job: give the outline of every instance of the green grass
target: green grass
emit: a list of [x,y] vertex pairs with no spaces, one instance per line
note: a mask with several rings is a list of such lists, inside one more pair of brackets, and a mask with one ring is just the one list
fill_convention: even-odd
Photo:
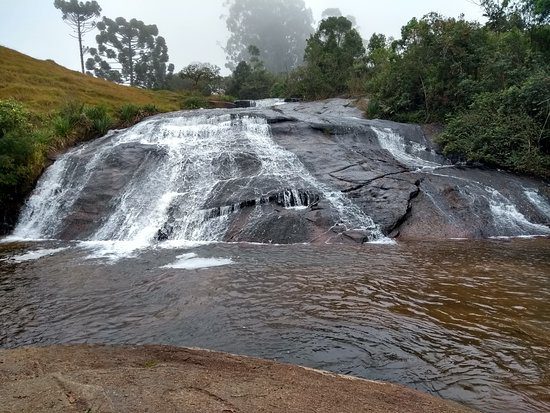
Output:
[[181,107],[182,94],[168,91],[151,91],[117,84],[76,72],[61,66],[50,60],[38,60],[8,48],[0,46],[0,99],[5,100],[12,99],[24,103],[28,110],[39,115],[47,115],[60,109],[70,102],[79,102],[86,105],[106,107],[108,111],[113,112],[119,107],[125,104],[131,104],[140,106],[155,105],[161,112],[177,110]]

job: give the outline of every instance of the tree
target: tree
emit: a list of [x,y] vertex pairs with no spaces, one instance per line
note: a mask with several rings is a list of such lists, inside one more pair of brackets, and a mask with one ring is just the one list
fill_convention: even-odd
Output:
[[274,79],[266,70],[264,64],[260,59],[260,51],[256,46],[251,45],[246,49],[250,57],[248,62],[244,61],[239,62],[233,73],[232,77],[229,83],[228,94],[243,99],[260,99],[269,97],[271,89],[274,83]]
[[550,23],[550,0],[481,0],[480,5],[484,12],[484,16],[488,18],[487,26],[492,30],[502,32],[515,28],[523,29],[526,28],[531,28],[538,25],[546,25]]
[[322,21],[317,32],[308,39],[305,51],[306,73],[305,81],[308,85],[308,96],[318,98],[332,96],[345,92],[349,81],[354,71],[361,62],[365,52],[362,39],[358,32],[352,26],[352,22],[344,17],[330,17]]
[[230,36],[224,49],[226,53],[228,62],[226,66],[233,70],[239,62],[246,61],[250,56],[248,52],[248,46],[253,45],[257,47],[264,62],[266,69],[274,73],[288,72],[302,63],[306,40],[313,31],[313,17],[310,9],[306,7],[303,0],[229,0],[225,3],[229,8],[229,13],[225,20]]
[[75,33],[75,35],[70,35],[78,39],[81,68],[82,73],[84,73],[84,60],[85,48],[82,43],[82,38],[84,34],[92,30],[96,27],[95,19],[100,16],[101,8],[96,1],[88,1],[84,2],[75,0],[66,1],[62,0],[55,0],[54,3],[55,8],[61,10],[63,21],[71,27]]
[[[102,21],[97,23],[97,27],[101,32],[95,37],[99,47],[89,49],[92,57],[87,60],[86,65],[87,69],[94,72],[95,76],[122,83],[128,83],[132,86],[155,88],[162,87],[167,72],[168,52],[167,46],[163,37],[158,35],[158,29],[156,25],[147,25],[142,21],[134,19],[127,21],[120,16],[114,20],[104,17]],[[118,67],[113,69],[112,65],[117,63]]]
[[420,19],[413,18],[401,29],[401,38],[391,42],[379,35],[373,35],[368,46],[368,77],[366,89],[370,99],[368,113],[370,117],[387,118],[403,122],[435,122],[446,125],[444,131],[437,139],[443,151],[457,159],[480,162],[523,173],[550,177],[550,90],[548,42],[548,28],[533,11],[522,7],[536,5],[535,1],[486,1],[488,20],[486,26],[464,20],[463,16],[457,19],[445,18],[432,12]]
[[219,83],[220,79],[220,67],[208,63],[192,63],[185,67],[178,75],[183,79],[188,79],[192,81],[192,86],[194,90],[200,90],[206,94],[210,94],[215,90]]

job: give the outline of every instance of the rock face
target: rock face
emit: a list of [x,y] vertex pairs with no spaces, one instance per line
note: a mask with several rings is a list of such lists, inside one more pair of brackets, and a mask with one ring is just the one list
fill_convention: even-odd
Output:
[[469,408],[398,385],[366,380],[240,356],[203,350],[160,346],[86,346],[82,345],[0,350],[0,396],[3,412],[191,412],[350,412],[455,413],[475,413]]
[[406,239],[481,238],[486,236],[550,235],[550,188],[546,183],[494,170],[452,164],[440,154],[419,126],[376,120],[365,120],[349,100],[335,99],[326,101],[229,110],[219,109],[172,113],[151,118],[134,127],[86,144],[66,154],[47,171],[23,212],[15,232],[20,237],[76,239],[161,241],[177,239],[243,241],[284,243],[313,242],[361,242],[379,240],[386,236]]
[[280,106],[276,110],[287,119],[276,117],[270,120],[275,141],[297,155],[311,173],[321,181],[341,191],[375,221],[386,235],[406,239],[478,238],[497,236],[549,235],[550,211],[550,188],[547,183],[495,170],[453,164],[437,152],[437,148],[417,125],[402,124],[386,121],[361,119],[361,113],[346,100],[330,100],[321,102]]

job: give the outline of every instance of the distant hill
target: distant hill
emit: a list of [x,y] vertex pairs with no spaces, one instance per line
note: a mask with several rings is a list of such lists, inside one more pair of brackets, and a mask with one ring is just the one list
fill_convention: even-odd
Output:
[[69,102],[76,101],[91,105],[104,105],[110,108],[115,108],[127,103],[138,105],[154,104],[162,111],[176,110],[180,108],[181,95],[167,91],[151,91],[117,84],[70,70],[50,60],[39,60],[0,45],[0,99],[15,99],[22,102],[32,111],[45,114],[57,109]]

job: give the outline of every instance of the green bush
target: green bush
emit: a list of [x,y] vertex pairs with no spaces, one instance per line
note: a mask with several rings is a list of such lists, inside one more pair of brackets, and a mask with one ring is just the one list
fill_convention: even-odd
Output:
[[128,127],[140,121],[146,117],[151,116],[160,112],[160,111],[156,106],[151,104],[142,106],[138,106],[133,104],[125,104],[118,109],[116,113],[121,127]]
[[70,136],[74,129],[74,125],[70,121],[68,118],[60,115],[55,115],[52,119],[51,123],[54,134],[59,137],[66,138]]
[[285,83],[283,82],[277,82],[271,87],[270,96],[273,98],[281,98],[285,97]]
[[382,111],[379,100],[373,99],[369,101],[367,107],[366,114],[368,118],[375,118],[380,117]]
[[476,161],[517,172],[532,174],[550,177],[550,156],[543,152],[541,139],[542,135],[540,125],[521,107],[510,105],[509,92],[480,94],[469,109],[462,111],[456,115],[449,117],[447,126],[443,134],[438,137],[438,142],[442,147],[445,154],[459,157],[469,161]]
[[153,104],[149,104],[142,106],[142,108],[143,112],[147,114],[147,116],[150,116],[155,114],[160,113],[160,109],[156,106]]
[[117,110],[117,116],[120,122],[124,125],[129,125],[133,123],[138,116],[140,110],[138,106],[133,104],[126,104],[122,106]]
[[84,104],[77,102],[68,102],[54,115],[50,122],[50,125],[54,136],[59,140],[58,144],[62,145],[66,142],[71,142],[78,134],[82,134],[82,130],[88,122],[88,121],[84,112]]
[[17,129],[21,129],[29,125],[29,114],[20,103],[12,100],[0,100],[0,139],[10,132]]
[[98,135],[101,136],[106,134],[113,124],[113,120],[105,106],[93,106],[89,107],[84,107],[84,114],[89,122],[89,127],[88,134],[94,136]]
[[199,96],[190,96],[183,99],[181,107],[183,109],[194,109],[207,108],[210,106],[208,101],[206,98]]
[[44,149],[49,137],[49,133],[35,129],[29,121],[27,113],[23,106],[18,103],[1,101],[0,106],[0,116],[2,120],[2,131],[3,135],[0,139],[0,210],[8,210],[14,201],[16,202],[24,196],[30,189],[43,168],[45,157]]

